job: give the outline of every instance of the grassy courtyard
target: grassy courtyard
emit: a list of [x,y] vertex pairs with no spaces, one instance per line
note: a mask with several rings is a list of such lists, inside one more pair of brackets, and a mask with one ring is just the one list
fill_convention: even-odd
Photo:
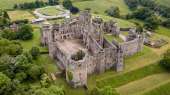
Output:
[[106,39],[107,40],[110,42],[112,42],[114,40],[120,43],[124,42],[119,36],[115,36],[111,34],[105,34],[104,36]]
[[8,14],[11,21],[23,20],[27,19],[27,20],[31,21],[36,18],[28,11],[20,10],[16,10],[14,11],[8,11]]
[[105,21],[113,20],[113,21],[117,22],[118,26],[123,27],[134,27],[135,25],[135,24],[129,21],[123,19],[115,18],[109,16],[98,14],[94,14],[91,16],[96,17],[100,17]]
[[47,16],[55,16],[61,12],[64,11],[58,8],[55,7],[57,6],[49,6],[47,7],[41,8],[37,11],[40,13]]

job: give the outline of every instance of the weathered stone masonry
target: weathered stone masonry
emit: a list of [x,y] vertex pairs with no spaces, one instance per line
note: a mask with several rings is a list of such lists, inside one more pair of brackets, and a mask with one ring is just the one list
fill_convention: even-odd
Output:
[[[100,73],[104,72],[108,69],[114,68],[117,71],[122,71],[124,67],[123,62],[123,57],[126,56],[131,55],[141,50],[142,49],[143,41],[142,37],[134,33],[135,34],[134,38],[129,40],[124,43],[116,43],[118,42],[114,41],[111,43],[106,40],[103,35],[105,31],[106,32],[119,36],[121,32],[119,27],[112,21],[108,22],[104,22],[100,19],[92,19],[91,14],[87,11],[85,11],[81,13],[79,17],[69,19],[65,23],[61,24],[56,24],[52,25],[48,24],[43,24],[42,27],[41,39],[42,45],[47,46],[48,46],[49,50],[49,55],[53,58],[59,61],[56,63],[63,69],[66,71],[66,80],[74,87],[86,85],[87,83],[87,78],[88,74],[96,73]],[[86,53],[85,54],[84,58],[81,60],[76,61],[72,59],[71,58],[72,55],[79,51],[80,50],[81,50]]]

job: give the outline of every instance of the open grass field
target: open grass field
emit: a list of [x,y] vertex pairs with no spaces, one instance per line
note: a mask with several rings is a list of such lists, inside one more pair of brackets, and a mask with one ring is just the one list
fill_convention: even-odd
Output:
[[93,13],[100,14],[105,14],[105,10],[106,10],[112,6],[117,6],[118,8],[119,6],[120,12],[122,15],[129,13],[130,11],[129,9],[123,0],[76,0],[76,2],[72,3],[80,9],[83,10],[89,8],[90,8]]
[[169,95],[170,93],[170,89],[169,91],[170,85],[170,81],[169,83],[162,85],[161,86],[154,89],[142,95]]
[[63,10],[61,10],[57,8],[55,7],[57,6],[49,6],[47,7],[41,8],[37,11],[40,13],[44,15],[51,16],[55,16],[62,11]]
[[[37,0],[0,0],[0,9],[13,9],[13,8],[15,4],[19,4],[22,3],[20,4],[27,2],[32,2]],[[48,0],[44,0],[42,1],[46,1]]]
[[30,21],[31,21],[36,18],[30,13],[31,12],[20,10],[17,10],[13,11],[8,11],[9,19],[10,17],[11,21],[23,20],[26,19]]
[[119,95],[135,95],[140,93],[140,95],[143,93],[144,93],[144,91],[156,88],[156,87],[160,87],[159,86],[167,83],[170,82],[170,74],[168,73],[159,73],[161,74],[157,74],[151,75],[147,77],[131,82],[125,85],[121,86],[115,89],[121,94]]

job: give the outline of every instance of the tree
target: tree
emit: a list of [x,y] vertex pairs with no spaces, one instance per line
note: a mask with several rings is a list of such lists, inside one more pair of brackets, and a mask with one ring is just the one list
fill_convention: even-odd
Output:
[[161,24],[164,26],[168,28],[170,28],[170,18],[166,20]]
[[60,87],[52,85],[53,86],[51,86],[48,88],[42,88],[35,91],[35,95],[65,95],[65,93],[63,89],[63,87]]
[[19,8],[18,5],[19,4],[15,4],[13,8],[15,9]]
[[102,88],[95,88],[91,91],[91,95],[118,95],[118,92],[117,94],[116,90],[109,86],[106,86]]
[[1,72],[0,73],[0,95],[7,95],[5,94],[9,93],[9,91],[11,87],[10,88],[11,79],[6,76],[6,75]]
[[4,29],[1,34],[2,37],[10,40],[15,40],[16,38],[16,33],[9,29]]
[[158,28],[158,27],[160,24],[161,20],[155,15],[152,15],[145,20],[146,22],[146,24],[144,25],[146,29],[153,30],[157,28]]
[[141,20],[144,20],[149,17],[153,14],[155,14],[148,8],[140,8],[136,10],[135,9],[135,13],[134,11],[132,15],[134,16],[132,17],[134,17]]
[[139,33],[142,33],[144,31],[142,25],[138,24],[140,23],[135,23],[136,27],[136,31]]
[[132,9],[137,8],[137,7],[139,4],[138,0],[124,0],[125,2],[129,7],[130,8]]
[[3,17],[7,19],[10,19],[8,15],[7,11],[4,11]]
[[115,17],[119,17],[120,15],[120,11],[118,7],[115,7],[114,6],[110,7],[108,10],[104,11],[110,16]]
[[22,53],[23,49],[20,43],[19,43],[15,41],[10,41],[6,39],[0,39],[0,55],[4,54],[8,54],[14,56],[16,56]]
[[27,74],[24,72],[20,72],[15,74],[15,79],[20,80],[18,81],[22,82],[27,78]]
[[72,6],[70,9],[70,12],[74,14],[78,13],[79,11],[80,10],[76,7]]
[[23,55],[26,56],[27,59],[29,63],[32,63],[33,62],[33,58],[31,54],[28,52],[24,52]]
[[58,5],[59,4],[59,0],[48,0],[49,5]]
[[63,2],[63,6],[67,9],[69,9],[73,6],[71,1],[69,0],[64,0]]
[[27,40],[32,39],[33,35],[32,31],[33,33],[33,28],[29,25],[25,24],[27,25],[23,25],[18,29],[20,30],[16,33],[16,37],[19,39],[23,40]]
[[27,70],[27,74],[28,74],[30,79],[35,80],[41,79],[40,78],[41,76],[44,72],[43,68],[40,66],[32,64],[32,65],[29,66],[31,67]]
[[168,70],[169,72],[170,70],[170,48],[169,51],[168,49],[166,53],[165,53],[163,58],[160,62],[161,66]]
[[46,74],[42,74],[41,77],[41,81],[40,82],[42,87],[48,87],[50,84],[50,79],[48,75]]
[[40,51],[38,47],[32,47],[31,51],[30,49],[30,54],[32,55],[33,59],[35,59],[40,55]]

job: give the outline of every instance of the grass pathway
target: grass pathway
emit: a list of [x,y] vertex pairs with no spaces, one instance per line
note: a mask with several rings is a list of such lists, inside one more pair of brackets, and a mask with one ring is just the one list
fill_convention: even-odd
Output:
[[119,95],[140,95],[145,92],[153,89],[160,86],[161,85],[165,84],[169,82],[170,82],[170,74],[168,73],[163,73],[159,74],[151,75],[142,79],[131,82],[125,85],[121,86],[115,89],[121,94]]

